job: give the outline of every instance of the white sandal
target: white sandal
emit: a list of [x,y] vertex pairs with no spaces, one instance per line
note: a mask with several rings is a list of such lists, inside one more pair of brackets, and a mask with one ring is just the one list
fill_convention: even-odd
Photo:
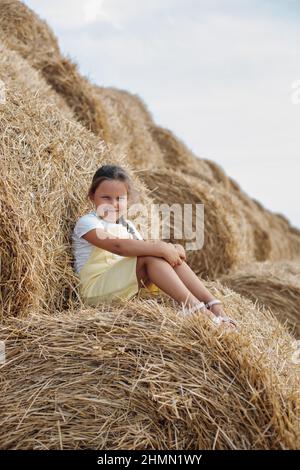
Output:
[[[237,322],[228,316],[224,315],[220,315],[218,316],[216,315],[214,319],[212,321],[218,325],[222,323],[222,322],[234,324],[233,325],[236,327],[237,327]],[[217,299],[214,299],[205,304],[206,308],[210,310],[213,305],[218,304],[222,304],[222,302],[221,301]]]
[[[186,307],[183,303],[181,304],[182,306],[181,308],[184,314],[187,315],[191,315],[191,314],[200,310],[200,312],[203,308],[207,309],[207,304],[204,303],[204,302],[200,302],[191,307]],[[216,316],[212,311],[210,316],[206,314],[208,317],[214,324],[219,325],[220,325],[222,321],[220,316]]]
[[186,307],[182,302],[182,310],[185,315],[189,315],[195,312],[196,311],[200,310],[204,308],[206,308],[206,306],[204,302],[200,302],[191,307]]
[[[181,310],[185,315],[189,315],[202,309],[205,308],[209,310],[213,305],[222,303],[219,299],[214,299],[208,302],[209,303],[200,302],[191,307],[186,307],[182,302],[181,305]],[[237,326],[236,322],[229,317],[228,316],[216,315],[212,312],[210,313],[214,316],[209,316],[209,319],[217,326],[221,325],[223,323],[227,323],[225,322],[232,323],[235,327]],[[173,299],[173,304],[175,307],[175,302]]]

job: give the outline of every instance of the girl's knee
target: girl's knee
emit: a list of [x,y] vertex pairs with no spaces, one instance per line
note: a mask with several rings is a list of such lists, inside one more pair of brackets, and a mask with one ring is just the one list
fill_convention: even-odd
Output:
[[144,256],[145,261],[146,265],[148,263],[152,263],[154,262],[159,263],[164,262],[166,261],[162,258],[154,256],[148,255],[146,256]]
[[137,266],[141,268],[144,266],[146,266],[149,261],[149,258],[153,258],[150,256],[138,256],[137,259]]
[[150,255],[145,255],[143,256],[138,256],[138,266],[142,266],[146,265],[146,266],[151,263],[162,263],[167,262],[162,258]]

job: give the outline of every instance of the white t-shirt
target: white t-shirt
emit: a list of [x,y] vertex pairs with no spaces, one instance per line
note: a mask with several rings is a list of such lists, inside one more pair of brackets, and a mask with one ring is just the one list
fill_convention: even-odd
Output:
[[[105,230],[110,227],[115,228],[115,229],[123,225],[109,222],[99,217],[95,210],[85,215],[81,216],[76,223],[72,233],[72,241],[74,256],[74,268],[77,274],[78,274],[88,259],[91,252],[95,245],[90,243],[81,237],[92,229],[101,228]],[[128,223],[129,229],[128,233],[130,238],[136,238],[142,240],[143,238],[136,228],[133,222],[127,219],[123,219]],[[125,257],[115,254],[114,256],[121,259]]]

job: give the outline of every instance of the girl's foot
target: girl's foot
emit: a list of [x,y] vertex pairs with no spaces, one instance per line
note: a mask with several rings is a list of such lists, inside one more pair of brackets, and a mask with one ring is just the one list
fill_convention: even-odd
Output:
[[215,315],[220,316],[218,315],[224,316],[226,315],[224,311],[223,310],[222,306],[219,304],[215,304],[217,305],[214,305],[210,307],[210,311],[214,313]]
[[220,318],[220,320],[218,320],[226,325],[226,327],[232,328],[236,328],[238,326],[237,325],[236,321],[227,316],[220,304],[215,304],[210,307],[210,310],[215,316]]
[[188,307],[183,304],[182,304],[181,308],[184,314],[187,315],[200,312],[208,316],[208,317],[214,324],[218,326],[221,325],[225,327],[226,328],[235,328],[236,326],[236,322],[235,322],[230,318],[225,315],[225,313],[219,315],[212,311],[212,307],[209,309],[207,308],[205,303],[199,301],[199,302],[192,306]]

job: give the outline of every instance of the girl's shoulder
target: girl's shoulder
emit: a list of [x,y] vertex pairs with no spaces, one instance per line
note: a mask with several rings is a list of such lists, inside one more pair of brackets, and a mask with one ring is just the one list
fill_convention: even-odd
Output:
[[104,222],[96,213],[95,211],[90,211],[90,212],[83,215],[78,218],[76,222],[76,225],[85,223],[94,222],[94,223],[99,222],[99,224],[103,224]]
[[89,231],[95,228],[104,228],[105,226],[104,221],[99,218],[95,211],[90,211],[90,212],[79,217],[75,225],[73,230],[74,234],[80,237]]

